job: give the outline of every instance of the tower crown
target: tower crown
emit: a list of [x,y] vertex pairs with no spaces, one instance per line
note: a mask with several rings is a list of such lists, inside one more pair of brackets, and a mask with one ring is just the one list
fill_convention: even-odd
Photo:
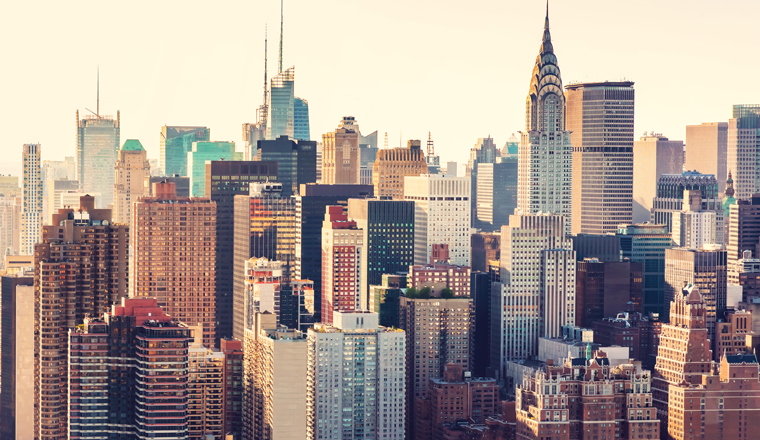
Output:
[[548,2],[542,41],[531,76],[528,96],[526,100],[526,131],[564,131],[565,119],[564,121],[565,101],[560,71],[551,40],[549,25]]

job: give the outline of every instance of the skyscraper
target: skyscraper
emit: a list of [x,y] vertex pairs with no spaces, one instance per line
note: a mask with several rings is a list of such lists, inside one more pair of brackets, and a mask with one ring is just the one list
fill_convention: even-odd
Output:
[[113,204],[114,174],[114,166],[117,160],[120,143],[120,114],[118,110],[115,118],[98,114],[81,118],[77,109],[76,179],[80,182],[80,191],[91,194],[100,193],[103,198],[100,208],[106,208]]
[[41,241],[43,205],[43,189],[41,171],[41,144],[24,144],[22,157],[23,163],[23,184],[22,201],[21,224],[21,241],[20,252],[24,255],[32,255],[34,252],[34,246]]
[[373,185],[325,185],[309,184],[301,186],[301,192],[296,198],[296,204],[295,275],[296,279],[313,281],[315,312],[315,322],[321,322],[322,286],[322,228],[325,217],[326,206],[333,205],[347,206],[349,198],[371,198],[373,193]]
[[282,136],[274,140],[260,141],[255,160],[264,161],[275,161],[278,165],[278,176],[277,181],[282,184],[282,194],[286,197],[297,194],[301,184],[316,183],[317,179],[317,142],[301,140],[297,141]]
[[404,199],[415,202],[415,264],[425,264],[430,262],[433,245],[447,244],[451,263],[462,266],[470,266],[471,206],[470,202],[471,190],[469,177],[454,177],[427,174],[420,176],[405,176]]
[[357,228],[356,222],[349,220],[343,206],[327,206],[322,229],[322,281],[321,322],[328,324],[333,324],[333,315],[336,311],[349,313],[368,309],[367,298],[368,287],[367,280],[367,245],[364,240],[365,232]]
[[372,171],[372,182],[375,188],[375,196],[379,198],[391,198],[397,200],[403,200],[404,194],[404,176],[418,176],[429,172],[421,146],[420,140],[409,140],[407,148],[399,148],[379,150]]
[[685,170],[695,170],[704,174],[711,174],[715,176],[719,185],[718,193],[722,194],[725,190],[725,184],[727,177],[727,158],[728,126],[727,122],[712,122],[699,125],[686,125],[686,139],[687,151],[684,166]]
[[[471,202],[472,212],[475,213],[477,208],[477,192],[478,168],[480,164],[490,164],[495,163],[497,158],[501,156],[501,153],[496,146],[495,141],[489,136],[486,138],[479,138],[476,144],[470,151],[470,157],[465,169],[465,176],[470,176],[472,192]],[[473,226],[477,226],[475,218],[473,218]]]
[[53,214],[57,214],[59,209],[63,207],[61,200],[61,193],[78,192],[79,184],[78,180],[59,179],[51,180],[46,183],[48,195],[46,201],[46,214],[43,219],[43,224],[49,224]]
[[472,214],[476,218],[475,227],[486,232],[500,231],[502,226],[508,225],[510,216],[514,214],[517,204],[518,168],[517,157],[496,157],[496,163],[478,163],[477,174],[475,181],[476,187],[472,189],[476,197],[476,211]]
[[[4,260],[5,255],[19,255],[21,211],[20,197],[11,197],[0,194],[0,259]],[[4,261],[0,261],[0,268],[4,268]]]
[[216,438],[220,438],[225,434],[223,430],[223,415],[225,354],[220,351],[213,350],[203,346],[200,342],[200,335],[196,335],[188,350],[188,360],[189,374],[187,391],[188,397],[188,431],[190,439],[202,439],[211,434]]
[[[696,171],[685,171],[674,174],[661,174],[656,183],[656,195],[653,200],[651,209],[650,222],[667,226],[668,231],[672,231],[672,220],[674,213],[682,211],[685,202],[689,202],[685,198],[686,191],[700,191],[700,210],[716,212],[716,219],[722,224],[724,215],[720,213],[721,207],[721,201],[719,197],[719,185],[714,175],[700,173]],[[723,243],[723,232],[716,230],[716,242]]]
[[[672,217],[672,237],[675,246],[696,249],[702,248],[705,245],[714,245],[718,241],[716,240],[717,232],[722,232],[722,228],[717,225],[723,226],[722,210],[712,211],[703,211],[701,191],[697,190],[688,190],[684,192],[684,199],[682,211],[673,212]],[[718,214],[722,217],[717,218]]]
[[150,168],[146,152],[139,140],[129,139],[124,144],[118,154],[118,159],[116,163],[116,181],[113,192],[114,206],[114,216],[113,221],[117,223],[130,224],[131,218],[131,205],[141,197],[149,194]]
[[492,318],[492,343],[491,366],[499,369],[499,376],[504,377],[506,361],[522,360],[538,354],[538,337],[556,338],[562,335],[561,326],[575,324],[576,262],[571,240],[566,234],[565,222],[569,217],[545,213],[516,215],[510,216],[510,225],[502,227],[501,238],[501,282],[493,285],[492,291],[491,310],[495,314]]
[[191,151],[187,153],[187,170],[190,181],[190,197],[207,197],[211,195],[206,193],[206,161],[242,161],[243,154],[235,151],[235,146],[234,142],[193,142]]
[[729,226],[728,228],[729,232],[726,246],[728,254],[727,259],[729,267],[734,267],[736,262],[743,257],[743,251],[751,251],[754,258],[760,258],[760,254],[757,247],[760,242],[760,194],[754,194],[751,198],[737,201],[736,204],[730,205]]
[[323,148],[322,163],[322,183],[327,184],[360,184],[360,167],[359,132],[353,116],[344,116],[335,131],[327,133],[322,135]]
[[283,285],[288,282],[287,265],[284,272],[282,263],[278,261],[271,261],[264,257],[258,258],[254,257],[245,261],[245,271],[243,317],[243,329],[250,329],[254,324],[254,315],[261,313],[273,314],[275,321],[278,326],[281,322],[280,311],[281,296]]
[[683,142],[670,140],[661,134],[650,133],[641,137],[639,141],[634,141],[634,173],[633,196],[633,222],[644,222],[649,221],[653,205],[653,199],[658,196],[657,185],[661,176],[665,174],[681,174],[683,170]]
[[268,119],[266,128],[267,132],[266,140],[274,140],[284,135],[294,139],[294,103],[295,67],[291,67],[275,75],[271,80],[270,97],[270,103],[268,113]]
[[728,123],[727,169],[733,172],[735,195],[736,199],[748,199],[760,189],[760,155],[758,151],[760,145],[760,105],[733,105],[732,117]]
[[[723,318],[727,308],[727,270],[726,251],[719,247],[715,249],[697,249],[679,248],[665,249],[665,303],[668,304],[675,300],[685,287],[689,285],[698,288],[703,300],[705,311],[705,324],[713,353],[718,356],[723,353],[717,353],[716,349],[720,341],[716,331],[716,323]],[[666,313],[662,318],[663,322],[673,321],[674,317]]]
[[547,12],[542,42],[532,73],[528,96],[526,100],[526,131],[521,133],[518,164],[518,209],[523,214],[542,212],[566,216],[565,224],[566,234],[571,234],[572,172],[572,149],[570,132],[565,130],[565,100],[559,68],[551,40],[547,5]]
[[309,141],[310,139],[309,110],[308,101],[294,96],[294,127],[293,138],[297,140],[302,140]]
[[85,316],[98,316],[107,311],[110,306],[128,295],[128,285],[129,225],[110,225],[111,209],[96,209],[94,198],[90,196],[81,196],[79,209],[62,209],[53,216],[51,224],[44,227],[43,239],[35,247],[34,257],[35,277],[35,346],[35,431],[40,439],[59,439],[66,436],[67,422],[68,391],[66,385],[68,374],[66,332],[73,329],[84,320]]
[[280,261],[285,267],[286,274],[290,276],[295,270],[296,214],[295,197],[282,197],[282,184],[275,182],[251,183],[249,195],[236,195],[234,202],[233,277],[233,336],[241,340],[244,336],[244,321],[245,281],[246,277],[245,264],[250,258],[265,258],[275,261]]
[[629,260],[612,262],[606,262],[593,258],[586,258],[582,261],[578,261],[576,271],[576,320],[574,325],[585,328],[591,328],[594,322],[610,317],[615,317],[619,312],[628,310],[628,302],[632,303],[634,310],[640,310],[642,299],[642,278],[643,264]]
[[307,395],[306,400],[307,427],[306,440],[338,440],[348,438],[371,438],[379,440],[404,440],[404,425],[405,405],[404,394],[406,374],[404,361],[405,355],[405,336],[403,331],[378,326],[378,314],[369,312],[349,313],[334,312],[334,325],[318,323],[308,331]]
[[193,150],[193,142],[210,141],[210,129],[202,126],[163,126],[161,130],[160,147],[160,166],[165,176],[172,176],[176,174],[183,176],[188,176],[187,159],[187,154]]
[[358,228],[364,232],[364,242],[367,247],[366,253],[367,267],[367,286],[381,285],[383,274],[392,274],[401,271],[407,271],[414,262],[414,239],[415,215],[414,202],[402,200],[348,199],[348,218],[356,223]]
[[457,298],[447,299],[439,298],[417,299],[401,297],[399,308],[399,327],[404,330],[406,337],[406,370],[407,438],[414,438],[414,422],[417,411],[415,400],[429,398],[430,380],[443,377],[445,365],[452,363],[461,366],[464,371],[471,371],[472,366],[473,331],[475,327],[474,316],[475,312],[472,298]]
[[243,433],[243,440],[272,439],[301,440],[307,437],[307,410],[303,405],[309,400],[309,390],[307,386],[307,358],[308,348],[306,335],[297,330],[287,329],[276,324],[275,315],[268,313],[256,314],[251,327],[245,329]]
[[577,83],[566,86],[566,129],[572,133],[571,138],[573,148],[572,161],[572,227],[574,234],[581,233],[599,234],[617,231],[617,225],[632,222],[633,192],[634,90],[632,81],[621,82]]
[[22,274],[18,276],[3,276],[0,281],[2,308],[2,361],[1,365],[2,377],[0,392],[0,437],[9,439],[22,438],[34,438],[35,415],[34,404],[34,385],[35,317],[34,278],[28,274]]
[[203,333],[203,346],[214,348],[217,324],[216,315],[216,220],[216,203],[207,198],[177,198],[174,183],[159,183],[154,186],[154,196],[141,198],[133,206],[133,223],[141,226],[132,230],[129,274],[130,286],[130,297],[150,297],[158,299],[158,305],[174,318],[191,326],[201,326]]
[[665,250],[672,246],[671,234],[667,230],[665,225],[642,223],[643,224],[620,225],[617,235],[620,239],[621,257],[643,264],[643,293],[642,311],[645,315],[650,312],[662,314],[666,313],[667,302],[665,300]]
[[215,269],[217,273],[216,280],[216,307],[218,319],[217,325],[218,329],[217,338],[233,336],[233,320],[226,317],[232,317],[234,309],[233,292],[234,269],[235,265],[234,258],[235,207],[234,203],[236,195],[248,195],[250,191],[250,185],[255,183],[273,181],[277,180],[278,172],[278,163],[269,161],[218,161],[214,160],[205,162],[205,193],[216,205],[216,262]]
[[85,318],[82,326],[69,330],[64,350],[68,349],[68,369],[70,401],[68,406],[69,438],[84,438],[97,436],[123,438],[152,438],[158,436],[166,438],[187,439],[192,404],[188,395],[188,387],[193,381],[197,385],[203,373],[194,368],[191,379],[188,357],[188,348],[191,329],[164,313],[154,298],[123,298],[120,304],[113,306],[110,312],[98,317]]

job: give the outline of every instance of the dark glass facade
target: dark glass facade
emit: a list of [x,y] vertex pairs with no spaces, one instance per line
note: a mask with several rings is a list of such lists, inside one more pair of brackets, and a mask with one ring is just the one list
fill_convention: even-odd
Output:
[[476,187],[472,192],[477,192],[476,201],[476,211],[472,217],[476,217],[475,226],[485,232],[500,231],[501,227],[509,224],[509,216],[513,214],[517,204],[518,163],[515,157],[514,160],[508,160],[497,163],[482,163],[477,166]]
[[199,126],[164,126],[162,129],[160,143],[161,167],[165,175],[172,176],[176,174],[180,176],[188,176],[187,163],[187,153],[192,151],[192,143],[198,141],[210,141],[210,128]]
[[322,225],[325,217],[326,207],[330,205],[337,205],[346,207],[350,198],[371,198],[373,194],[373,185],[324,185],[310,184],[301,186],[300,193],[296,198],[296,262],[295,275],[296,279],[306,279],[314,281],[315,322],[321,322],[322,256]]
[[578,234],[572,237],[573,244],[573,248],[576,252],[576,261],[582,261],[586,258],[595,258],[602,262],[614,262],[621,261],[621,250],[620,237],[615,235]]
[[277,162],[239,161],[208,161],[206,165],[206,193],[217,206],[216,231],[216,258],[217,284],[216,298],[217,316],[216,345],[218,347],[220,338],[232,336],[233,330],[233,286],[234,266],[233,262],[234,250],[234,201],[236,195],[247,195],[250,191],[250,184],[257,182],[276,181],[278,174],[278,166]]
[[295,141],[285,136],[281,136],[274,140],[258,140],[257,157],[259,161],[274,161],[278,163],[278,180],[283,186],[283,195],[287,197],[298,193],[300,184],[315,183],[317,179],[317,145],[316,141],[301,140]]
[[633,302],[633,311],[641,311],[642,285],[642,273],[643,267],[641,263],[628,261],[618,262],[604,262],[591,258],[577,262],[576,279],[576,325],[585,328],[592,328],[594,322],[604,318],[615,317],[619,312],[629,310],[628,303]]

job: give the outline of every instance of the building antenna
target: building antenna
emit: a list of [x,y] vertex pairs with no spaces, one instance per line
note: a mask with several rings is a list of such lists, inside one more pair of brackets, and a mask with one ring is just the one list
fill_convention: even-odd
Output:
[[283,68],[283,26],[284,0],[281,0],[281,31],[280,35],[279,54],[279,62],[278,73],[281,73]]
[[427,142],[427,155],[429,156],[433,156],[434,154],[434,146],[431,134],[431,132],[429,132],[429,138]]
[[267,76],[267,66],[268,54],[267,56],[268,48],[268,35],[267,27],[265,24],[265,53],[264,68],[265,66],[264,73],[264,100],[263,105],[266,106],[268,97]]
[[389,149],[389,143],[388,132],[385,132],[384,141],[384,149]]
[[97,71],[97,84],[96,111],[96,115],[99,117],[97,118],[101,117],[99,115],[99,66],[98,64]]

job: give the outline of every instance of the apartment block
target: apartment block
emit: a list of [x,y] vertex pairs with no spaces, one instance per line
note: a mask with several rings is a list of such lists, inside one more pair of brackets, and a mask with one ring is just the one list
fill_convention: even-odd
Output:
[[413,265],[408,267],[409,272],[407,285],[419,289],[429,286],[432,296],[440,297],[443,289],[450,289],[454,297],[462,297],[469,298],[471,295],[470,281],[471,275],[471,268],[464,266],[457,266],[448,264],[436,263],[437,264],[419,265]]
[[32,255],[36,244],[42,241],[43,189],[43,182],[41,172],[41,144],[24,144],[22,157],[23,167],[23,181],[21,223],[21,236],[20,253],[24,255]]
[[333,314],[337,311],[348,313],[368,309],[367,298],[368,287],[367,282],[367,249],[364,239],[364,231],[357,228],[356,222],[349,220],[343,206],[327,206],[323,224],[322,247],[322,259],[323,263],[321,316],[324,323],[333,324]]

